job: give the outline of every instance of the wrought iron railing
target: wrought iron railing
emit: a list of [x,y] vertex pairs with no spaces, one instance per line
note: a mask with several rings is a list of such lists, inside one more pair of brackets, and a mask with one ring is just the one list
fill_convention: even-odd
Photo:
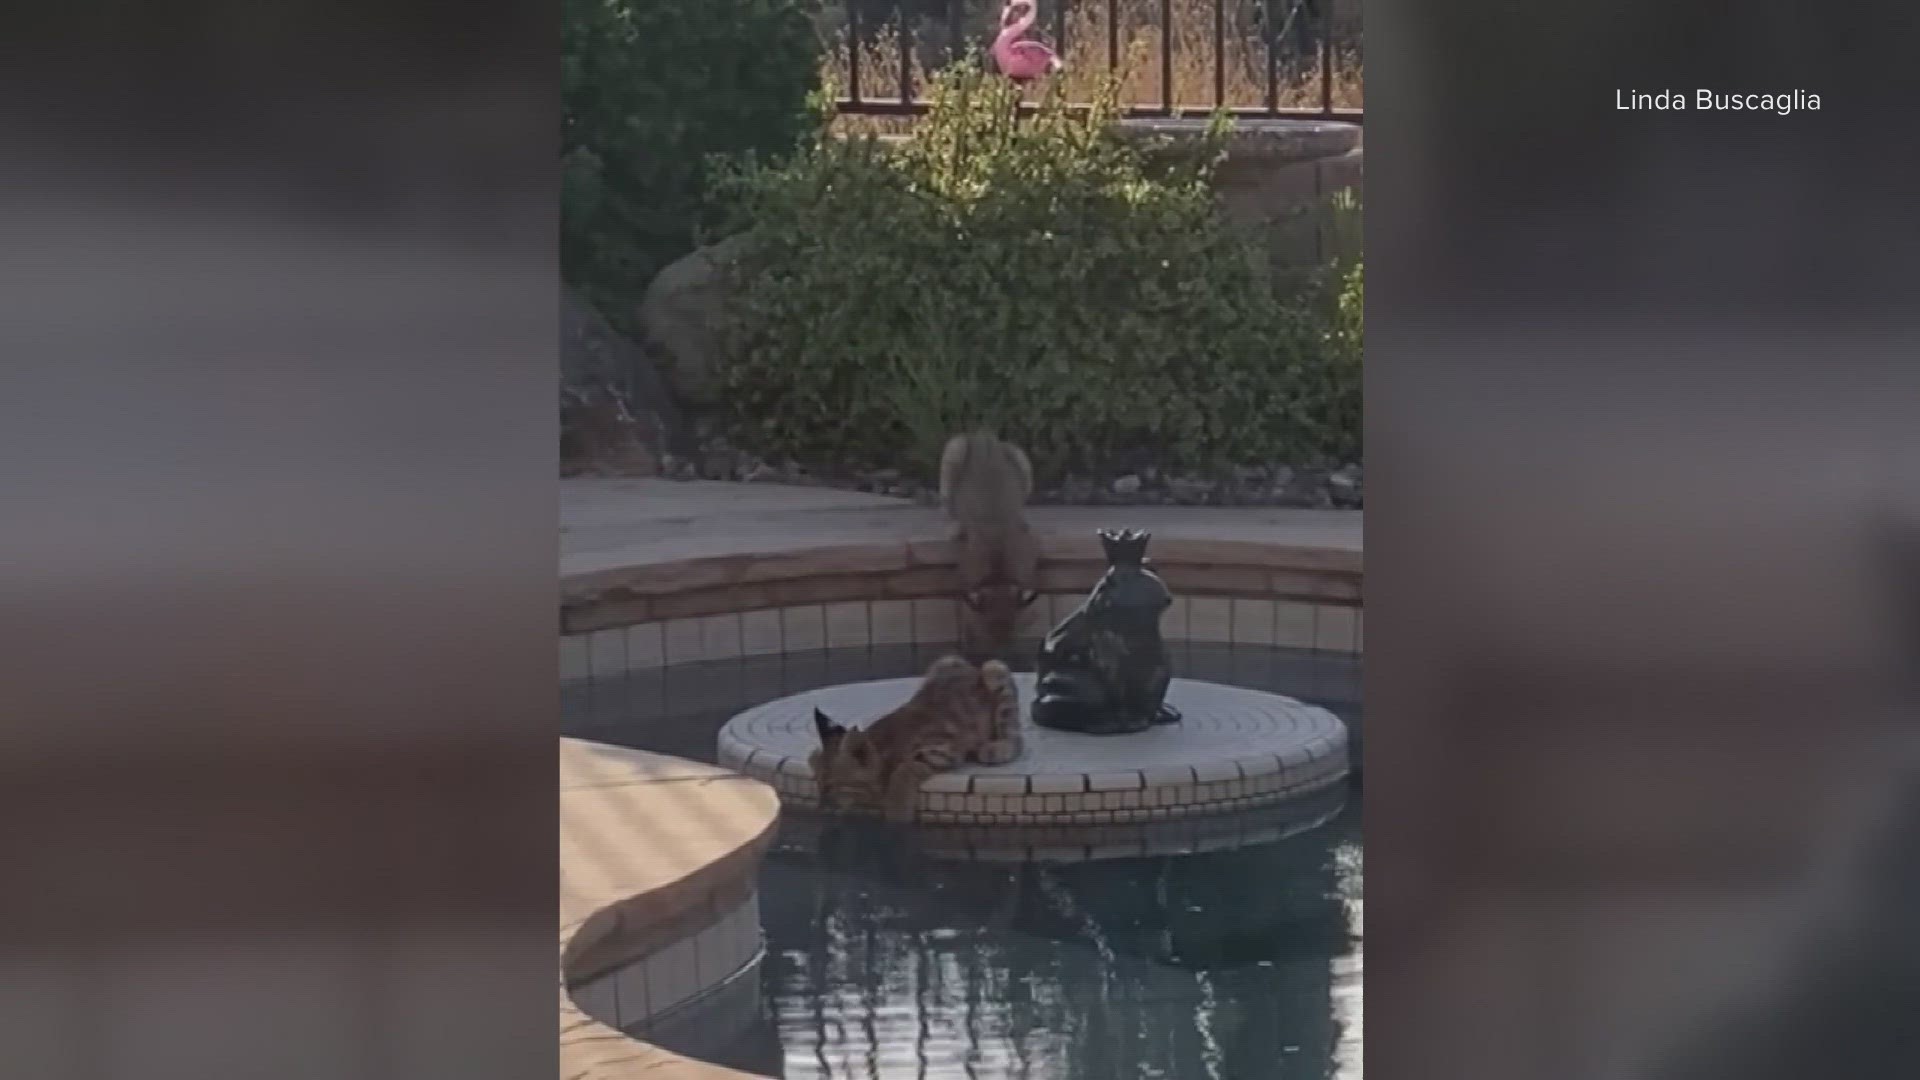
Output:
[[[1129,117],[1161,117],[1224,110],[1236,116],[1327,118],[1361,123],[1364,111],[1357,100],[1361,69],[1361,34],[1357,8],[1344,16],[1336,10],[1349,0],[1046,0],[1047,39],[1069,65],[1102,64],[1107,72],[1119,72],[1137,33],[1158,37],[1153,53],[1154,98],[1125,105]],[[999,0],[851,0],[829,16],[839,93],[836,104],[840,113],[864,116],[908,116],[925,112],[920,75],[962,56],[983,53]],[[1195,59],[1178,46],[1197,40],[1204,50],[1209,86],[1194,100],[1180,100],[1175,62]],[[1069,35],[1077,19],[1104,7],[1104,17],[1095,24],[1106,40],[1091,47]],[[1185,89],[1193,99],[1193,72],[1189,67]]]

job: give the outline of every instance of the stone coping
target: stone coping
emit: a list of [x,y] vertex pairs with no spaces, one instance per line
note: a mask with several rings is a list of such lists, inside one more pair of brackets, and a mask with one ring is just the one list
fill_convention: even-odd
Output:
[[[561,581],[561,633],[569,635],[635,624],[740,612],[866,600],[912,600],[957,596],[956,544],[946,539],[901,539],[820,545],[803,548],[666,559],[563,574]],[[1356,549],[1179,536],[1155,537],[1150,561],[1177,596],[1279,599],[1358,607],[1362,602],[1362,554]],[[1040,591],[1085,594],[1105,570],[1107,564],[1092,532],[1041,533]]]
[[[1034,675],[1018,672],[1014,678],[1022,699],[1025,751],[1016,761],[996,766],[969,765],[930,777],[921,788],[915,820],[934,825],[1020,826],[1105,825],[1153,822],[1267,806],[1331,787],[1349,772],[1345,723],[1328,711],[1267,691],[1175,678],[1167,701],[1185,714],[1181,722],[1125,736],[1096,736],[1039,728],[1024,716],[1034,692]],[[808,807],[818,806],[819,789],[807,758],[818,746],[813,716],[816,707],[849,726],[862,727],[910,697],[921,683],[914,677],[832,686],[780,698],[746,710],[726,723],[718,735],[718,761],[771,784],[785,802]]]
[[[560,483],[560,610],[562,636],[653,622],[853,601],[951,599],[958,594],[950,523],[940,509],[886,496],[807,486],[642,479],[573,479]],[[1363,516],[1359,511],[1185,506],[1033,506],[1026,514],[1042,543],[1041,592],[1085,593],[1105,566],[1095,534],[1099,528],[1134,527],[1153,533],[1151,556],[1178,597],[1286,598],[1358,607],[1361,593]]]
[[633,1039],[587,1015],[573,1001],[568,987],[613,970],[632,959],[634,948],[645,948],[649,928],[675,919],[724,891],[752,881],[762,854],[774,840],[779,801],[770,787],[727,770],[657,754],[562,738],[560,749],[559,819],[560,831],[560,1071],[563,1076],[601,1080],[644,1076],[697,1080],[743,1080],[750,1075],[687,1059]]
[[[1229,158],[1287,164],[1338,156],[1360,147],[1363,131],[1359,124],[1334,120],[1286,118],[1235,117],[1226,135]],[[1117,127],[1121,133],[1129,136],[1151,138],[1193,139],[1206,133],[1213,121],[1208,115],[1128,118]]]

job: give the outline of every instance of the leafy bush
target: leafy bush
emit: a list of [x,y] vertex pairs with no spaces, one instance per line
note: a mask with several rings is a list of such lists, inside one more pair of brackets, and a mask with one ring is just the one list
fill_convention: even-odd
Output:
[[1256,244],[1223,218],[1207,181],[1225,130],[1218,127],[1204,155],[1164,155],[1114,134],[1115,88],[1079,115],[1050,102],[1035,116],[1014,120],[1015,91],[1003,80],[966,66],[947,72],[934,86],[931,114],[908,143],[825,139],[783,164],[742,169],[729,182],[752,240],[735,270],[735,341],[723,372],[747,442],[805,458],[929,468],[943,438],[960,429],[984,424],[1027,446],[1043,469],[1093,468],[1143,446],[1197,467],[1341,453],[1356,436],[1328,388],[1349,378],[1348,365],[1331,357],[1310,294],[1283,295]]
[[1322,314],[1325,321],[1320,331],[1321,362],[1313,368],[1318,377],[1308,394],[1311,409],[1324,419],[1325,429],[1332,435],[1326,450],[1341,460],[1357,460],[1360,455],[1363,414],[1362,375],[1364,349],[1364,262],[1356,258],[1349,264],[1337,265],[1330,277],[1330,301]]
[[803,0],[564,0],[562,32],[563,141],[562,264],[566,280],[617,323],[659,267],[691,250],[714,220],[708,190],[714,155],[789,153],[819,127],[819,43]]

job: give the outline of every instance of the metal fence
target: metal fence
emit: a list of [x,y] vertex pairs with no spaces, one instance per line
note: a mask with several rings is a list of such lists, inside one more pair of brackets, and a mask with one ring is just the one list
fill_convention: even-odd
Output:
[[[1127,103],[1126,114],[1135,117],[1160,117],[1220,110],[1242,117],[1327,118],[1362,123],[1363,109],[1336,105],[1336,74],[1358,79],[1361,36],[1357,10],[1344,16],[1336,12],[1344,0],[1166,0],[1049,0],[1045,22],[1052,49],[1075,64],[1103,55],[1106,72],[1121,70],[1124,46],[1138,30],[1156,31],[1157,100]],[[984,54],[985,36],[979,28],[993,26],[979,0],[853,0],[836,11],[838,37],[833,60],[844,90],[835,102],[840,113],[862,116],[911,116],[926,112],[915,70],[931,71],[962,56]],[[1211,101],[1176,100],[1176,58],[1179,32],[1202,39],[1211,78]],[[1073,15],[1104,5],[1104,42],[1086,43],[1068,37]],[[1260,102],[1230,101],[1229,82],[1242,91],[1252,82]],[[1303,88],[1300,75],[1305,67],[1313,67]],[[1283,88],[1296,100],[1283,104]]]

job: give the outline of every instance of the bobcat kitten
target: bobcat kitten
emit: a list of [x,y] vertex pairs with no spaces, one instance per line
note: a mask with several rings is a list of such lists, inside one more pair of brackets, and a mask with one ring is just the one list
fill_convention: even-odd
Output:
[[1038,542],[1023,513],[1033,486],[1031,462],[1023,451],[985,431],[953,436],[943,450],[940,472],[941,501],[954,522],[966,614],[961,641],[970,655],[1004,657],[1010,651],[1022,612],[1037,599]]
[[830,809],[880,809],[893,821],[912,818],[922,784],[928,777],[971,761],[992,766],[1016,759],[1023,750],[1018,693],[1006,664],[991,660],[978,667],[955,655],[936,660],[911,700],[862,729],[841,726],[816,708],[814,718],[821,745],[809,758],[823,807]]

